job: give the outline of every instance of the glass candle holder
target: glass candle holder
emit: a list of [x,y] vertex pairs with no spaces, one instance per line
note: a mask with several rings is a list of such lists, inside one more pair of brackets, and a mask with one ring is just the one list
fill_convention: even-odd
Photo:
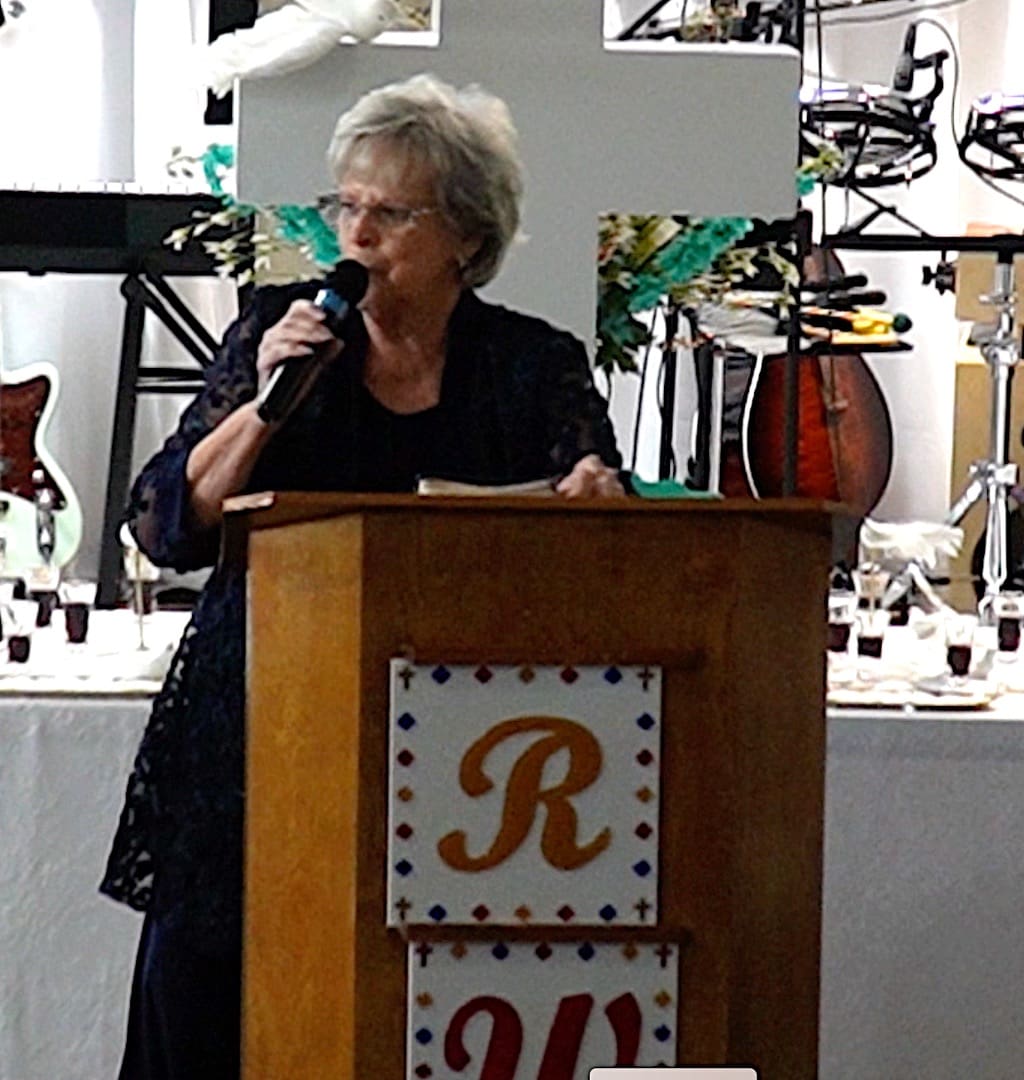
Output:
[[65,620],[66,637],[69,643],[76,644],[81,644],[86,641],[88,632],[90,608],[88,604],[79,602],[71,602],[63,605]]
[[953,616],[945,621],[946,660],[950,673],[956,680],[966,679],[970,670],[976,625],[976,620],[968,616]]
[[827,650],[833,653],[847,653],[856,616],[857,596],[852,591],[837,591],[830,592],[828,599],[828,615]]
[[25,663],[29,658],[31,647],[31,637],[37,616],[37,602],[26,599],[22,600],[12,599],[1,604],[4,634],[7,647],[8,660],[13,663]]
[[885,632],[889,623],[889,612],[883,609],[866,609],[858,612],[857,623],[857,650],[858,656],[874,659],[881,659]]
[[51,625],[53,613],[59,603],[57,593],[50,591],[32,592],[32,599],[37,603],[36,611],[35,624],[37,628],[47,627]]
[[68,580],[61,584],[60,591],[67,640],[70,644],[81,645],[87,640],[90,612],[95,599],[96,589],[95,582]]
[[880,608],[890,580],[891,575],[875,563],[864,563],[852,572],[860,609],[873,610]]
[[31,647],[31,638],[29,634],[23,633],[12,633],[7,636],[8,659],[14,663],[25,663],[29,659]]
[[1018,652],[1021,640],[1021,625],[1024,614],[1024,594],[1017,592],[1005,592],[996,596],[993,607],[997,626],[997,648],[1001,658],[1010,658]]

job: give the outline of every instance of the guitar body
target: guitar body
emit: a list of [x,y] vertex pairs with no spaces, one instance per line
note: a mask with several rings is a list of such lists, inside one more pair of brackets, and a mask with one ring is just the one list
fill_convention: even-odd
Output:
[[[6,577],[29,577],[43,562],[37,543],[37,494],[40,489],[47,489],[53,496],[54,551],[51,564],[60,567],[67,565],[79,550],[82,534],[81,507],[68,479],[44,446],[43,439],[55,407],[59,385],[58,372],[53,365],[41,362],[25,366],[4,377],[0,389],[0,453],[4,466],[0,481],[0,538],[4,542],[0,573]],[[39,485],[32,477],[40,472],[43,478]]]
[[[881,498],[889,479],[892,465],[893,435],[891,421],[881,389],[862,357],[855,355],[799,356],[798,361],[798,424],[796,477],[796,495],[843,502],[859,516],[866,516]],[[752,494],[762,498],[782,495],[785,454],[785,356],[761,357],[756,362],[744,408],[740,442],[743,468],[742,487],[726,494]],[[730,470],[730,483],[737,486],[736,468]]]
[[[795,485],[798,496],[843,502],[860,518],[869,514],[883,494],[891,474],[894,434],[888,409],[878,381],[859,352],[807,353],[797,356],[798,429]],[[782,496],[785,458],[785,407],[786,355],[757,356],[744,401],[740,429],[739,452],[724,455],[721,490],[726,494],[772,497]],[[835,255],[814,246],[804,262],[805,279],[823,283],[838,280],[844,271]]]

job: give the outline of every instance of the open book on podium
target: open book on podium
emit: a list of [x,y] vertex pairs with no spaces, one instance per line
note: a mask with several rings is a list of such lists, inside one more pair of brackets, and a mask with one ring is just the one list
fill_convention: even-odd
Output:
[[483,485],[434,477],[423,477],[418,480],[415,494],[438,496],[530,496],[538,497],[553,496],[558,481],[555,477],[526,482],[500,485]]

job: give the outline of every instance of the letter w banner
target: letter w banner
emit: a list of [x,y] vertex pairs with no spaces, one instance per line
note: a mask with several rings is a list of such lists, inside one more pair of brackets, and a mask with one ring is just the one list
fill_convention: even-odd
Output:
[[438,942],[427,950],[410,947],[406,1077],[411,1080],[427,1077],[475,1080],[586,1080],[592,1068],[604,1066],[666,1066],[676,1061],[679,1006],[677,995],[679,958],[677,946],[620,943]]
[[391,661],[388,925],[653,925],[657,918],[661,737],[661,670],[650,666],[417,665]]

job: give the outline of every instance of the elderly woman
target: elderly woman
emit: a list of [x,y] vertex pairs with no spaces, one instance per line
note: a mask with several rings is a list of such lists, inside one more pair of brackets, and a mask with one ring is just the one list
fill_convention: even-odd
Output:
[[[496,485],[559,476],[557,491],[568,498],[621,493],[614,436],[580,341],[542,321],[481,301],[472,290],[492,279],[518,229],[521,178],[512,124],[503,103],[476,89],[458,93],[427,75],[369,93],[339,120],[328,156],[338,187],[333,210],[341,249],[369,271],[367,292],[337,340],[313,301],[317,282],[260,289],[227,335],[202,392],[134,484],[128,522],[151,560],[183,570],[211,564],[217,556],[222,499],[250,489],[410,492],[421,474]],[[137,757],[102,890],[146,914],[133,986],[122,1080],[223,1080],[238,1073],[244,730],[244,579],[236,567],[217,566],[208,581],[154,710]],[[277,364],[315,351],[330,361],[293,412],[280,422],[264,423],[255,398]]]

